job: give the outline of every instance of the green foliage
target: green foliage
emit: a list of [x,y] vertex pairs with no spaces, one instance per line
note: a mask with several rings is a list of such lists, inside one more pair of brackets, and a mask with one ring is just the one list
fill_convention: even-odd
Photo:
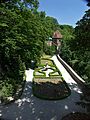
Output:
[[41,65],[45,66],[46,64],[47,62],[49,66],[53,66],[54,65],[53,60],[52,60],[49,58],[41,58],[40,63],[40,67]]
[[63,41],[62,44],[60,51],[60,56],[68,63],[71,61],[72,53],[69,47],[66,43],[67,42]]
[[[49,37],[52,37],[53,33],[58,29],[60,29],[59,25],[56,19],[52,17],[48,16],[46,16],[41,19],[42,21],[43,27],[42,25],[43,30],[43,34],[42,35],[44,39],[44,40],[48,40]],[[40,12],[40,14],[41,14],[41,13]],[[46,14],[42,13],[45,14],[43,16]]]
[[69,64],[73,67],[73,68],[86,82],[90,82],[90,9],[89,9],[80,21],[77,22],[77,27],[76,25],[75,31],[74,29],[71,33],[72,35],[74,30],[74,34],[72,39],[71,37],[70,40],[68,37],[64,39],[64,42],[62,44],[61,52],[60,54],[63,59]]
[[53,56],[55,54],[56,50],[55,51],[55,46],[48,46],[46,43],[44,49],[45,54]]
[[33,73],[34,77],[45,77],[46,75],[46,73],[39,68],[33,71],[35,72]]
[[[55,29],[57,29],[58,25],[58,23],[56,19],[48,16],[49,17],[46,17],[45,12],[38,12],[37,9],[39,4],[38,0],[22,0],[24,1],[18,0],[1,0],[0,3],[0,31],[2,31],[0,34],[0,80],[1,86],[0,84],[0,89],[5,91],[5,96],[10,95],[8,89],[7,85],[3,83],[8,83],[7,79],[8,80],[10,80],[10,90],[13,87],[14,93],[16,90],[16,86],[21,84],[22,81],[24,76],[25,76],[25,69],[31,67],[31,60],[35,61],[35,65],[36,64],[39,62],[44,50],[45,44],[46,39],[50,37]],[[53,48],[50,48],[50,51],[52,52]],[[51,55],[52,53],[49,52]]]
[[77,49],[90,50],[90,31],[89,33],[90,29],[90,9],[87,11],[86,11],[85,15],[83,17],[80,21],[77,22],[77,25],[75,29],[76,39],[76,43],[81,47]]
[[[5,97],[14,95],[13,94],[13,92],[15,92],[17,88],[16,86],[20,84],[21,84],[22,81],[24,76],[25,76],[25,69],[31,66],[31,60],[38,62],[41,56],[43,47],[43,37],[41,37],[41,35],[43,31],[42,27],[42,23],[40,21],[40,17],[37,13],[36,16],[34,13],[37,8],[38,1],[37,0],[27,1],[23,1],[21,4],[21,1],[15,0],[11,1],[5,1],[0,4],[0,31],[3,31],[1,32],[0,33],[0,93],[2,90],[2,92],[1,96],[5,96]],[[30,3],[31,9],[29,9],[26,7],[24,6],[29,3]],[[8,82],[9,79],[9,84]]]
[[0,96],[5,97],[7,97],[12,96],[12,95],[14,91],[12,84],[8,84],[7,82],[7,84],[3,86],[1,91],[0,92]]
[[13,95],[13,92],[15,92],[17,87],[16,86],[21,84],[22,80],[25,75],[25,69],[31,67],[31,60],[35,61],[35,64],[40,63],[40,59],[43,53],[44,52],[49,55],[54,55],[55,51],[55,47],[53,46],[50,47],[45,44],[45,41],[50,37],[52,37],[54,31],[58,30],[62,33],[63,37],[63,41],[60,55],[83,77],[86,81],[89,81],[90,77],[90,43],[90,39],[89,41],[90,35],[90,10],[86,11],[86,13],[82,19],[77,23],[77,26],[74,30],[72,26],[66,25],[59,25],[56,19],[52,17],[46,16],[45,12],[39,12],[37,11],[39,4],[38,0],[22,0],[24,1],[18,0],[1,0],[0,3],[0,55],[0,88],[2,92],[2,96],[9,96]]
[[[75,29],[75,35],[76,35],[75,39],[72,44],[71,47],[72,50],[75,51],[76,56],[77,56],[79,61],[77,69],[76,69],[81,76],[86,82],[90,82],[90,8],[89,10],[85,12],[85,14],[81,20],[77,22],[77,25]],[[73,48],[73,45],[77,46],[75,47],[77,48]]]
[[60,29],[62,30],[60,30],[63,36],[63,41],[67,42],[67,44],[71,44],[69,43],[73,40],[71,39],[74,39],[75,35],[74,34],[74,28],[72,26],[68,25],[60,25]]
[[35,69],[33,74],[35,78],[41,78],[39,77],[43,78],[44,77],[45,79],[46,75],[45,71],[42,70],[45,66],[47,62],[50,67],[51,68],[47,68],[53,70],[53,72],[50,72],[49,75],[50,79],[53,75],[53,77],[59,77],[63,75],[61,73],[55,65],[53,61],[54,60],[52,60],[48,58],[41,58],[41,61],[39,65],[38,63],[38,67],[40,67]]
[[51,69],[54,71],[48,74],[50,75],[48,76],[53,77],[51,76],[55,77],[58,77],[59,75],[59,77],[63,75],[56,69]]
[[[55,65],[52,61],[51,59],[43,58],[42,57],[41,62],[43,65],[38,65],[39,68],[35,69],[34,74],[33,82],[32,86],[33,94],[38,97],[42,99],[53,100],[62,99],[68,96],[68,94],[69,96],[71,92],[70,89],[69,89],[67,84],[64,80],[64,78],[63,78],[61,73]],[[49,69],[53,70],[53,72],[50,72],[48,77],[46,77],[45,71],[42,71],[42,69],[46,66],[44,66],[46,62],[47,62],[50,67],[51,68],[46,68]],[[36,74],[38,73],[37,72],[42,74],[40,75],[41,74]],[[53,63],[53,67],[52,64],[52,62]],[[57,92],[57,96],[56,94]]]

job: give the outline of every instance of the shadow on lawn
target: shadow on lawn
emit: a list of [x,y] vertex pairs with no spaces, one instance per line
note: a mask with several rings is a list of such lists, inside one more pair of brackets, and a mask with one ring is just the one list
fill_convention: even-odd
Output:
[[32,86],[33,90],[33,94],[38,97],[42,99],[52,100],[56,100],[65,99],[63,98],[68,97],[71,93],[70,89],[69,88],[66,83],[63,82],[65,81],[58,81],[57,83],[53,83],[54,81],[53,80],[50,82],[47,81],[46,83],[44,79],[44,83],[43,81],[41,82],[35,82],[34,80],[33,84],[33,88]]
[[59,120],[64,116],[69,113],[74,112],[85,112],[85,108],[84,110],[81,106],[76,105],[76,102],[80,100],[80,93],[77,89],[77,86],[74,84],[71,85],[71,87],[72,91],[70,96],[66,98],[61,100],[55,101],[42,100],[33,96],[32,91],[32,83],[30,82],[26,82],[26,85],[23,93],[21,98],[14,102],[14,103],[3,106],[0,106],[0,116],[6,120]]

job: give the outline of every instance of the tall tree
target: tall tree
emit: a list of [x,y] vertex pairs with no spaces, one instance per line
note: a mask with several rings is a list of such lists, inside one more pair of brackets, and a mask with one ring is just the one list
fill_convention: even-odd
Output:
[[86,13],[81,20],[77,22],[77,25],[75,29],[76,38],[76,42],[80,49],[89,50],[90,50],[90,8],[87,12],[86,10]]

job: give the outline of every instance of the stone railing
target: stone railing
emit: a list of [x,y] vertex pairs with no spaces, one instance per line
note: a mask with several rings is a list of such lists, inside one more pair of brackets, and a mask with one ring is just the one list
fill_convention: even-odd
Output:
[[62,58],[58,55],[57,54],[57,58],[67,71],[76,82],[80,85],[84,86],[85,85],[85,81],[72,69]]

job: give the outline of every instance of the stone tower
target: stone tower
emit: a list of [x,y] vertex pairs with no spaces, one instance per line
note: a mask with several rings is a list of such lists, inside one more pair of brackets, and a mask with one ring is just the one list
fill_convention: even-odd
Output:
[[56,52],[58,52],[58,48],[61,46],[61,42],[62,36],[61,34],[58,30],[54,32],[52,37],[53,43],[53,44],[56,48]]

